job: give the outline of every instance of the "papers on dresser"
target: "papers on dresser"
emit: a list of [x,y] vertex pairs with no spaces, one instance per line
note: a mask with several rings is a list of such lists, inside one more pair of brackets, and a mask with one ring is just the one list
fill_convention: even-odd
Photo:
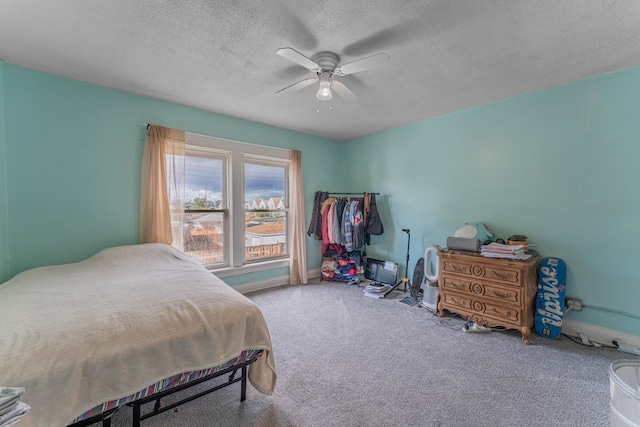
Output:
[[493,258],[501,258],[519,260],[529,260],[533,255],[525,253],[525,245],[510,245],[491,242],[490,244],[482,246],[481,251],[482,256]]

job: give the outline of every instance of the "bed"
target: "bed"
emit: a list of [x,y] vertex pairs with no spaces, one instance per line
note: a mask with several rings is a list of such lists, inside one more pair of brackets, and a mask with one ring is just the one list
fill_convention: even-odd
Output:
[[31,406],[31,412],[19,423],[23,427],[36,426],[61,427],[114,410],[117,406],[147,398],[164,388],[170,388],[221,373],[234,373],[239,365],[255,389],[265,394],[273,393],[276,380],[275,364],[268,328],[260,310],[255,304],[217,278],[191,257],[166,244],[144,244],[109,248],[79,263],[38,268],[20,273],[0,286],[0,386],[26,387],[22,400]]

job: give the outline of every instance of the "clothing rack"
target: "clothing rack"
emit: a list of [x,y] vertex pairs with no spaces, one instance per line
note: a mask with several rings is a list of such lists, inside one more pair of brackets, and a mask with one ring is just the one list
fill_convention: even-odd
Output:
[[369,243],[369,234],[366,222],[368,218],[374,218],[373,224],[378,225],[373,234],[379,235],[384,232],[376,206],[375,197],[381,193],[355,192],[340,192],[316,191],[314,198],[314,208],[307,234],[315,236],[316,240],[322,240],[321,252],[322,258],[320,280],[347,282],[351,284],[359,282],[364,264],[363,260],[366,256],[366,247]]

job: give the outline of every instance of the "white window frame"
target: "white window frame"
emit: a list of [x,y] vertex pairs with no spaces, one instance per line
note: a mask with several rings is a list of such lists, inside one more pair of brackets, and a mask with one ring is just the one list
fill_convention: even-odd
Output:
[[[287,190],[285,201],[288,216],[290,178],[290,150],[230,140],[187,132],[185,136],[185,143],[187,152],[202,150],[208,152],[217,157],[222,155],[227,156],[228,160],[226,167],[226,209],[228,213],[225,218],[225,244],[225,265],[204,265],[209,269],[214,270],[217,276],[222,278],[242,274],[262,271],[274,268],[288,267],[290,254],[282,258],[245,262],[245,216],[244,193],[244,161],[254,159],[260,162],[271,162],[279,166],[286,165],[288,169],[286,186]],[[291,239],[287,232],[287,242]]]
[[[208,209],[205,211],[214,213],[218,212],[223,214],[223,246],[225,249],[223,253],[223,260],[219,263],[205,264],[206,267],[211,269],[220,268],[224,268],[229,266],[229,253],[226,248],[230,245],[230,206],[229,181],[230,175],[229,171],[230,159],[230,153],[205,147],[185,144],[185,156],[209,158],[222,161],[222,198],[224,209]],[[190,213],[185,207],[185,214]]]

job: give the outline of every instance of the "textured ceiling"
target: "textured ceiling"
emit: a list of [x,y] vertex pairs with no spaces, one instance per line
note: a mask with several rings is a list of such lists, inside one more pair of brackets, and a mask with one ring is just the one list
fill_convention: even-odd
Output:
[[[184,1],[172,0],[1,0],[0,5],[0,59],[13,64],[236,117],[337,140],[350,139],[500,99],[640,64],[640,1],[570,0],[418,0],[400,1],[378,0],[269,1],[203,0]],[[319,102],[315,99],[316,85],[297,92],[275,96],[276,91],[315,74],[275,53],[278,48],[290,47],[309,57],[326,50],[336,52],[345,63],[384,51],[391,59],[390,65],[342,77],[341,81],[360,98],[352,103],[335,96],[332,101]]]

